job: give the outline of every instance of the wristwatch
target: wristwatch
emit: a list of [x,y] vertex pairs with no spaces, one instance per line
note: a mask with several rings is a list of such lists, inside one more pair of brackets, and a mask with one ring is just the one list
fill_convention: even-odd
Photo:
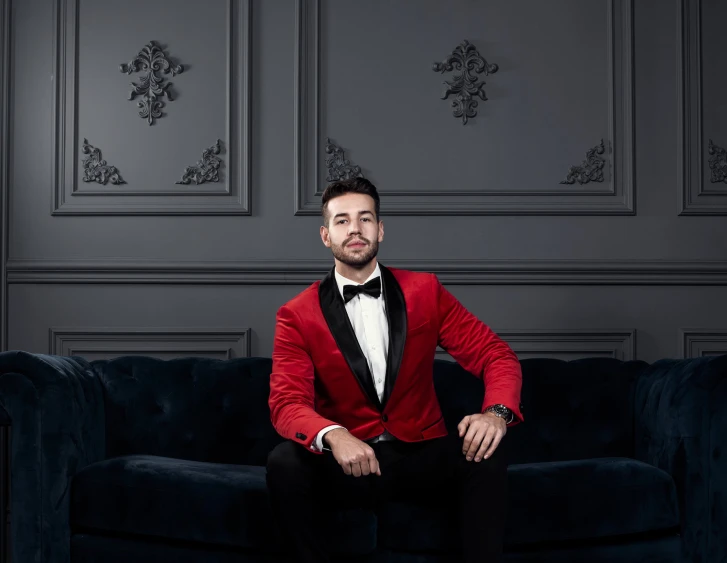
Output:
[[512,422],[514,418],[514,413],[507,407],[501,404],[496,404],[490,406],[486,408],[484,412],[491,412],[497,416],[505,419],[506,425]]

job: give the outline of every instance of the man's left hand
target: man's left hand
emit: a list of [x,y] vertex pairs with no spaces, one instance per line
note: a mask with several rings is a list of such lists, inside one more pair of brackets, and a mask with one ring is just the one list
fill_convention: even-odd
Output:
[[482,414],[476,414],[465,416],[459,424],[458,428],[460,437],[464,436],[463,445],[463,452],[469,462],[473,459],[477,462],[489,458],[498,446],[507,431],[507,426],[504,419],[490,412]]

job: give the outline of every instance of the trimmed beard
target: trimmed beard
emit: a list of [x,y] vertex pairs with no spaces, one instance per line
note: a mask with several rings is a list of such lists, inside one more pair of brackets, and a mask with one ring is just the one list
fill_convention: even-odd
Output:
[[371,241],[357,237],[368,244],[368,250],[354,254],[349,251],[346,247],[352,239],[351,237],[341,245],[332,244],[331,249],[334,257],[342,263],[355,268],[361,269],[368,265],[377,255],[379,245],[378,240]]

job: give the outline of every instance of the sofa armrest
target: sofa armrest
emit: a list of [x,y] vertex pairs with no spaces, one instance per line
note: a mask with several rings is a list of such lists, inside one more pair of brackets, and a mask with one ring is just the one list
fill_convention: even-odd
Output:
[[10,422],[10,456],[11,538],[12,562],[33,561],[44,563],[67,563],[70,559],[69,499],[72,477],[87,465],[103,459],[105,454],[105,438],[103,392],[101,382],[87,362],[81,358],[32,354],[20,351],[0,352],[0,406],[5,412],[5,420]]
[[646,368],[635,384],[635,455],[639,459],[667,471],[675,480],[679,502],[683,554],[688,561],[727,561],[727,511],[724,505],[727,500],[727,355],[679,360],[661,360]]

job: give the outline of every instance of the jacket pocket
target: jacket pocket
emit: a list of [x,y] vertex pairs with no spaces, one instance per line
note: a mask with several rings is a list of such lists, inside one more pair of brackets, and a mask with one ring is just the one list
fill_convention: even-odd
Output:
[[422,429],[421,432],[422,436],[426,439],[431,437],[436,436],[441,433],[438,428],[438,426],[443,420],[443,415],[441,415],[436,421]]

